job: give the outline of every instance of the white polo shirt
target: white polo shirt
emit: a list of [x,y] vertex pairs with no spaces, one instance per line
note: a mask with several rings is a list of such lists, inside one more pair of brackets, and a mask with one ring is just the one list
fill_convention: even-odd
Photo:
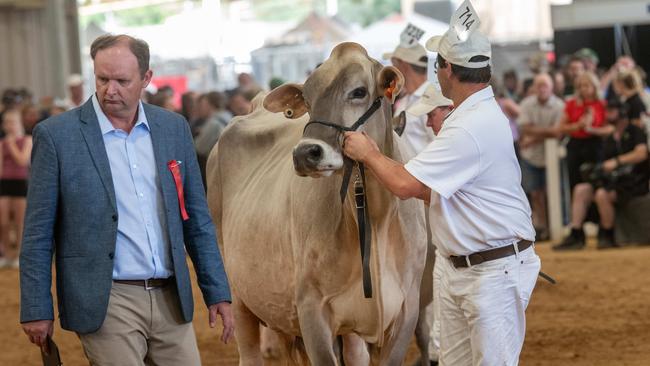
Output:
[[[405,158],[409,159],[415,156],[420,152],[434,139],[434,135],[432,129],[426,126],[427,120],[427,115],[420,116],[416,116],[406,112],[406,118],[405,127],[401,139],[407,149]],[[411,106],[418,102],[423,95],[429,83],[425,81],[419,88],[415,90],[413,94],[405,96],[396,107],[395,111],[395,115],[397,115]]]
[[429,212],[433,242],[444,256],[464,255],[510,244],[522,239],[534,241],[535,233],[531,219],[531,210],[521,185],[521,170],[515,154],[509,122],[495,100],[492,88],[488,86],[470,96],[447,117],[439,134],[423,151],[405,165],[407,171],[432,190]]

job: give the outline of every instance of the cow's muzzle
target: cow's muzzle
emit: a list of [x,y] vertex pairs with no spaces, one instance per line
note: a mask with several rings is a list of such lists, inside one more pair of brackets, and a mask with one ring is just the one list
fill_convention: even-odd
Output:
[[320,140],[312,139],[304,139],[293,149],[293,156],[294,168],[297,174],[301,176],[321,177],[326,176],[330,176],[333,172],[342,168],[343,164],[343,157],[341,152],[335,149],[330,145]]

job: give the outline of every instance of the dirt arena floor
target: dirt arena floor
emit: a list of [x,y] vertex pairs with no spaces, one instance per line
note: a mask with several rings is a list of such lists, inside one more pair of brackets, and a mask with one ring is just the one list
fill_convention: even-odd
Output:
[[[521,365],[572,365],[576,366],[621,365],[650,365],[650,247],[629,247],[617,250],[597,251],[594,243],[590,243],[585,251],[566,253],[551,252],[549,244],[538,244],[537,249],[542,259],[542,269],[557,279],[558,285],[552,285],[540,279],[527,312],[528,324],[527,336],[521,359]],[[18,270],[0,270],[0,323],[2,327],[0,333],[0,366],[40,365],[40,355],[37,348],[29,344],[18,324],[19,299]],[[233,344],[225,346],[218,341],[220,330],[210,330],[207,323],[207,314],[200,300],[200,295],[195,287],[195,298],[198,305],[194,322],[204,365],[237,365],[237,347]],[[55,339],[61,350],[64,366],[86,365],[78,338],[72,333],[62,331],[57,323]],[[415,356],[415,351],[412,345],[406,363],[410,365]]]

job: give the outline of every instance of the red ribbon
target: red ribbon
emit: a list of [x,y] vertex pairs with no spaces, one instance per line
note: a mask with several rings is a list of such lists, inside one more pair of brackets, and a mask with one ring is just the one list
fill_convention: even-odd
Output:
[[189,219],[189,216],[187,212],[185,207],[183,186],[179,166],[180,168],[181,161],[174,160],[170,160],[167,164],[169,169],[173,176],[176,188],[182,219],[185,221]]

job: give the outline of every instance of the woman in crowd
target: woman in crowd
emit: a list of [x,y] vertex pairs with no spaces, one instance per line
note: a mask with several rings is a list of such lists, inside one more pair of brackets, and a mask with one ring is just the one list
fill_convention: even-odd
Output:
[[641,119],[646,112],[646,107],[641,97],[641,93],[643,92],[641,79],[636,70],[632,69],[631,70],[619,72],[613,82],[615,92],[620,98],[623,103],[628,118],[630,122],[638,127],[643,128]]
[[567,146],[567,162],[569,173],[569,179],[571,191],[576,184],[583,182],[580,172],[580,166],[584,163],[598,161],[602,143],[602,137],[612,133],[613,129],[605,124],[605,102],[599,97],[599,82],[596,76],[590,72],[585,72],[576,77],[574,87],[575,91],[574,97],[567,100],[562,118],[559,122],[559,131],[570,136]]
[[[32,137],[25,135],[22,119],[21,112],[16,110],[4,112],[2,120],[2,129],[5,136],[0,142],[0,246],[5,255],[0,260],[0,267],[18,267],[18,255],[22,238],[23,224],[26,206],[28,169],[32,147]],[[10,218],[13,218],[14,228],[13,235],[15,246],[10,243],[11,235]]]

